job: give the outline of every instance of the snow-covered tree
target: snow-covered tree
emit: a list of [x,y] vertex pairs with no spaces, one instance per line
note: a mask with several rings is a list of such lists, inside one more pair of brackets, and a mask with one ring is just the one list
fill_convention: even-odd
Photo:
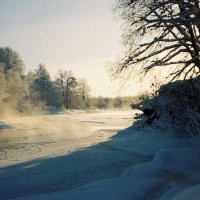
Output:
[[67,109],[71,108],[72,99],[75,86],[77,85],[77,81],[75,77],[71,71],[65,70],[59,70],[55,83],[56,87],[56,91],[57,89],[60,97],[60,105],[65,105],[63,106]]
[[53,86],[52,85],[51,78],[44,64],[39,64],[39,66],[36,70],[34,74],[34,79],[32,87],[33,91],[38,98],[37,101],[40,101],[49,104],[51,102]]
[[24,64],[21,58],[17,52],[8,47],[2,48],[4,47],[0,48],[0,63],[3,65],[4,73],[8,73],[8,71],[13,70],[17,70],[21,72],[23,71],[24,65]]

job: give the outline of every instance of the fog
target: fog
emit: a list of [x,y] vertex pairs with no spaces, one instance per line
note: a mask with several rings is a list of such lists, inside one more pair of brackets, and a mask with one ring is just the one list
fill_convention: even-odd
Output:
[[46,157],[53,157],[67,154],[78,149],[90,146],[109,139],[117,133],[117,131],[131,125],[133,115],[132,111],[104,111],[92,112],[90,113],[74,111],[75,112],[69,112],[52,115],[29,116],[25,117],[19,116],[7,117],[0,120],[0,166],[6,166],[30,160]]

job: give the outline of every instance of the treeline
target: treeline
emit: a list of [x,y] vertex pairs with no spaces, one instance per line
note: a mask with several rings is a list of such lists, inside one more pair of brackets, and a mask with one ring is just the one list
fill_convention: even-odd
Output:
[[0,48],[0,85],[1,83],[0,92],[0,105],[1,113],[10,110],[21,112],[30,112],[39,110],[43,109],[47,106],[65,107],[67,109],[71,108],[86,109],[89,107],[88,99],[90,90],[89,87],[84,79],[78,79],[74,76],[72,72],[67,70],[59,70],[56,76],[55,80],[52,80],[47,70],[43,64],[39,64],[38,68],[34,71],[31,71],[25,74],[25,67],[24,63],[18,53],[10,48],[6,47],[7,48]]
[[92,97],[90,98],[91,102],[91,108],[96,109],[126,109],[131,107],[129,106],[140,101],[140,97],[136,96],[128,97],[117,97],[113,98],[105,97]]
[[69,109],[96,109],[118,108],[129,107],[130,103],[137,98],[125,97],[108,98],[100,97],[90,97],[90,88],[85,80],[76,78],[72,72],[67,70],[59,70],[54,80],[53,81],[50,75],[44,64],[39,64],[36,70],[25,73],[25,66],[23,61],[17,52],[8,47],[0,48],[0,85],[1,83],[0,92],[0,108],[1,114],[6,111],[11,110],[23,113],[30,113],[39,111],[48,107],[64,108]]

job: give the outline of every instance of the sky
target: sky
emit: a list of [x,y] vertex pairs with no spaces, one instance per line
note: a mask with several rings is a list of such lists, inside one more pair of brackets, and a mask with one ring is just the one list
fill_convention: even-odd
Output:
[[[116,81],[111,81],[105,68],[106,62],[113,61],[123,52],[123,47],[121,43],[121,35],[120,24],[115,21],[113,13],[110,11],[114,0],[33,0],[0,0],[0,22],[1,26],[0,33],[0,45],[3,47],[8,46],[17,51],[25,63],[27,70],[33,70],[38,67],[39,63],[43,63],[53,78],[56,76],[58,69],[64,69],[71,70],[77,78],[85,78],[91,88],[92,95],[97,96],[109,96],[128,95],[127,90],[120,91],[120,84]],[[133,94],[138,92],[138,88],[134,87],[136,89],[129,89]]]

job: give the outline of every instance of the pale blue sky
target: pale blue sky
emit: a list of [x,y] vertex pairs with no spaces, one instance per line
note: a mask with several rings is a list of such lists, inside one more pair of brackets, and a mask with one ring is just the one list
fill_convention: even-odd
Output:
[[76,76],[87,80],[92,90],[92,95],[114,96],[119,94],[118,90],[119,85],[110,81],[104,67],[104,63],[114,59],[122,52],[120,25],[115,21],[111,10],[111,6],[114,0],[0,0],[0,22],[1,26],[0,33],[0,42],[1,46],[8,46],[19,52],[28,69],[33,69],[37,67],[39,63],[45,64],[51,75],[54,76],[59,68],[72,70]]

